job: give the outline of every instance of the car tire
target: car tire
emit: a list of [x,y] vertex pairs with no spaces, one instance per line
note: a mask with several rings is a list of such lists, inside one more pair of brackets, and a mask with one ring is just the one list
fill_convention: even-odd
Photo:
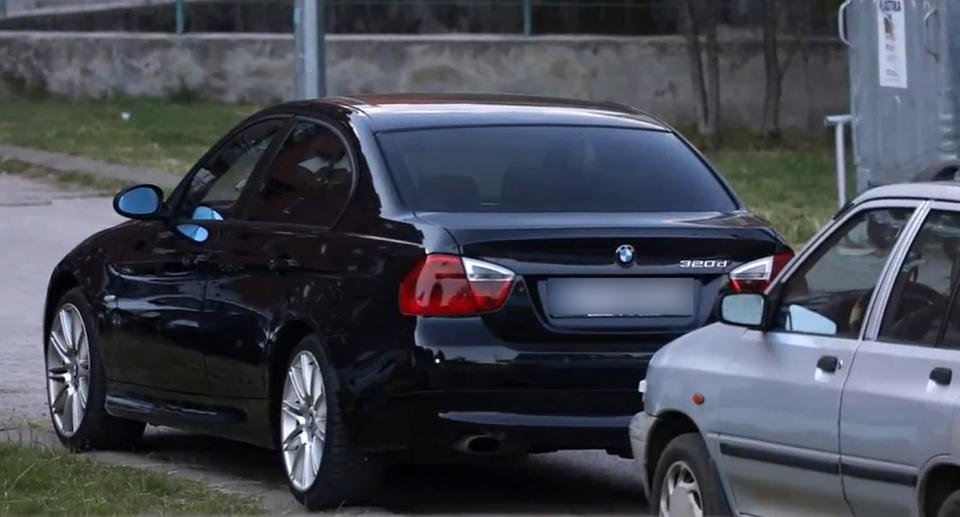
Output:
[[940,506],[939,510],[937,512],[937,517],[960,517],[960,490],[956,490],[949,495]]
[[[320,340],[314,336],[307,336],[290,353],[279,389],[278,418],[279,439],[278,448],[288,484],[295,498],[311,511],[356,504],[369,499],[380,481],[381,467],[376,459],[356,452],[351,445],[351,439],[341,414],[338,379]],[[306,407],[301,407],[297,417],[289,410],[290,396],[297,396],[291,378],[308,366],[320,373],[320,380],[311,388],[316,396],[307,395],[315,412],[309,415]],[[297,464],[302,468],[313,467],[315,461],[319,463],[313,478],[304,477],[295,480]],[[286,446],[298,440],[303,448],[301,463],[296,462],[297,450]],[[321,446],[315,447],[316,442],[306,443],[320,435],[316,430],[323,427]],[[291,426],[300,426],[299,434],[295,429],[291,432]],[[313,432],[306,431],[312,426],[316,427]],[[319,461],[314,453],[319,449]],[[318,409],[324,407],[323,416]]]
[[[650,505],[653,514],[667,517],[671,515],[671,504],[699,504],[702,515],[732,515],[727,501],[717,471],[699,434],[689,433],[677,436],[666,446],[658,461],[653,481]],[[675,487],[673,497],[664,494],[668,478]]]
[[[133,448],[141,439],[145,428],[145,423],[111,416],[105,411],[106,382],[96,322],[91,308],[80,288],[74,288],[63,295],[57,304],[45,338],[44,350],[47,379],[48,408],[55,433],[62,444],[74,452],[92,449],[108,449],[121,450]],[[71,331],[68,337],[63,330],[65,325],[70,326]],[[80,415],[79,424],[75,424],[76,414]],[[77,402],[79,409],[74,411]]]

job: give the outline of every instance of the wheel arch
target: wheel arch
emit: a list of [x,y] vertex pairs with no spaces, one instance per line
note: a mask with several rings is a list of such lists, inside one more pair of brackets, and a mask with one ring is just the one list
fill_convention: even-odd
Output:
[[74,273],[68,270],[58,270],[52,276],[48,286],[43,318],[43,331],[44,341],[49,332],[54,312],[58,302],[67,292],[81,285],[80,281]]
[[690,433],[701,434],[699,428],[691,417],[682,412],[674,410],[667,410],[657,415],[656,419],[649,432],[647,441],[645,473],[649,484],[653,482],[657,464],[664,450],[671,440],[680,435]]
[[918,500],[921,517],[935,517],[940,506],[947,497],[956,490],[960,490],[960,465],[953,463],[942,461],[930,465],[923,473],[918,483]]
[[[279,410],[278,402],[285,375],[286,363],[293,349],[307,336],[316,336],[321,342],[333,369],[335,370],[340,393],[344,393],[343,378],[341,374],[342,365],[339,360],[342,350],[337,350],[342,347],[333,346],[337,340],[331,338],[330,334],[323,331],[321,326],[308,319],[291,314],[282,321],[271,334],[273,337],[268,345],[266,359],[266,381],[269,411],[270,416]],[[272,443],[276,443],[279,431],[276,421],[271,417],[271,423]]]
[[283,379],[283,372],[286,360],[292,350],[301,340],[309,335],[317,334],[316,329],[304,320],[297,318],[292,318],[283,322],[273,333],[273,338],[268,352],[269,356],[268,383],[272,395],[275,385]]
[[279,425],[274,416],[279,409],[279,393],[282,386],[287,359],[293,349],[305,337],[315,333],[315,329],[302,320],[298,319],[289,319],[276,329],[273,340],[268,350],[266,375],[270,429],[271,434],[270,443],[276,445],[279,439]]

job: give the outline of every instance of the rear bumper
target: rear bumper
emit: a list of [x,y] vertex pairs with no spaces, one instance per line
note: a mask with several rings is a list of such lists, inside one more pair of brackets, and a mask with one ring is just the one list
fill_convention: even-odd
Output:
[[642,396],[637,390],[638,382],[644,378],[650,358],[667,340],[638,337],[635,343],[612,335],[596,341],[575,334],[555,335],[556,341],[529,339],[508,340],[488,317],[470,318],[420,318],[413,333],[408,362],[394,355],[388,367],[378,362],[376,382],[363,384],[369,388],[356,399],[349,415],[358,446],[367,451],[399,451],[454,450],[471,453],[469,442],[474,437],[488,437],[486,449],[496,442],[495,453],[538,452],[569,449],[603,449],[629,457],[628,427],[631,417],[642,410]]
[[[482,318],[438,318],[419,320],[415,333],[414,356],[415,383],[425,392],[449,392],[502,391],[521,392],[546,390],[563,392],[628,391],[639,400],[638,383],[645,375],[647,366],[654,353],[677,335],[660,335],[644,339],[639,335],[634,342],[608,335],[607,341],[594,340],[574,333],[557,335],[555,341],[510,339],[491,329],[496,326]],[[556,407],[564,401],[532,399],[538,404],[545,402],[551,405],[530,407],[533,412],[566,414],[566,410]],[[590,399],[588,405],[598,402]]]
[[625,456],[630,455],[628,431],[631,415],[643,409],[641,400],[637,392],[599,390],[591,392],[555,390],[527,390],[519,391],[420,392],[394,398],[376,409],[368,407],[360,439],[362,448],[372,452],[407,451],[453,451],[474,455],[548,452],[571,449],[599,449]]

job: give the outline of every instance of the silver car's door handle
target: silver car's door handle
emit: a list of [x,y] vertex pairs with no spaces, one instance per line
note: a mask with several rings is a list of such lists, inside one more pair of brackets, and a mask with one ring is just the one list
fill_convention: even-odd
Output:
[[947,368],[941,367],[937,367],[932,370],[929,377],[931,380],[940,385],[944,385],[945,386],[950,384],[952,380],[952,370]]
[[824,356],[819,359],[817,364],[817,368],[825,372],[830,373],[834,373],[842,367],[842,361],[838,358],[834,356]]

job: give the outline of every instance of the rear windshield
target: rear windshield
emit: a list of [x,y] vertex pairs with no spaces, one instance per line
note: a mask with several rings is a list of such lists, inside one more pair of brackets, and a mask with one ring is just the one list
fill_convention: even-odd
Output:
[[728,211],[736,208],[736,203],[717,178],[683,141],[670,132],[626,128],[551,126],[487,126],[397,131],[377,135],[403,200],[415,211],[464,212],[567,212]]

